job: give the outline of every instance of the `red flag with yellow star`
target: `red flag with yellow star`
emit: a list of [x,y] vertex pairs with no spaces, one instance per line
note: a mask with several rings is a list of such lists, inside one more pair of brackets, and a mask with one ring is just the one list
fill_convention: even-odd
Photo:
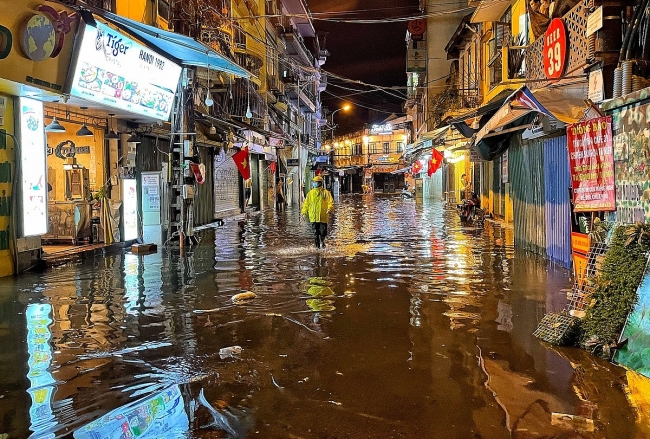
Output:
[[443,161],[443,155],[439,151],[434,149],[432,153],[432,157],[429,161],[428,166],[428,175],[429,177],[435,173],[440,167]]
[[244,180],[248,180],[251,175],[249,159],[249,153],[248,148],[243,148],[238,152],[233,155],[233,159],[242,176]]
[[422,169],[422,165],[420,161],[418,160],[417,160],[413,163],[411,171],[414,175],[419,173]]

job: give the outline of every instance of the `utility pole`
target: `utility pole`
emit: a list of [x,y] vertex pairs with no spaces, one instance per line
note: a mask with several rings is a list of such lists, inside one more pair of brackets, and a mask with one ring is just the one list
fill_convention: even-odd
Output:
[[300,77],[298,73],[297,83],[297,87],[298,103],[297,107],[298,113],[297,117],[298,145],[298,160],[299,174],[298,172],[299,180],[299,188],[298,205],[300,209],[302,208],[303,198],[303,183],[302,154],[302,121],[300,101],[301,97],[300,82]]

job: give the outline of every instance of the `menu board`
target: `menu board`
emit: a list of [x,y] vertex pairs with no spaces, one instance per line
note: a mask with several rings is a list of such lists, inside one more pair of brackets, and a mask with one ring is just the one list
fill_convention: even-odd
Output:
[[75,69],[69,83],[70,95],[118,109],[160,120],[169,120],[175,93],[182,69],[182,67],[117,31],[97,21],[96,28],[86,24],[78,52]]

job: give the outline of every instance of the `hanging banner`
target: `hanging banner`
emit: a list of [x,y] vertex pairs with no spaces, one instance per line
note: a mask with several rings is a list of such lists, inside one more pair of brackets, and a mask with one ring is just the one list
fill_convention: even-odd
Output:
[[609,116],[597,118],[567,126],[568,147],[574,202],[574,211],[579,212],[602,211],[616,211],[613,146],[611,122],[613,118]]
[[616,214],[616,221],[625,224],[632,224],[636,222],[650,222],[650,170],[647,157],[647,146],[650,142],[650,132],[647,127],[650,120],[650,103],[619,108],[613,111],[612,115],[613,119],[612,125],[613,133],[617,209]]

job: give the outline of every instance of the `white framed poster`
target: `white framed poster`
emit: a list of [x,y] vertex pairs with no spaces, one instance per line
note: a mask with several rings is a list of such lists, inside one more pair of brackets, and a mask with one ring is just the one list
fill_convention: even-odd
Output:
[[20,97],[20,133],[23,217],[22,218],[22,236],[37,236],[47,233],[47,202],[48,198],[46,170],[46,146],[43,119],[43,102],[32,99]]
[[137,194],[136,179],[122,179],[123,195],[123,206],[124,228],[124,241],[134,240],[138,238],[138,211]]

